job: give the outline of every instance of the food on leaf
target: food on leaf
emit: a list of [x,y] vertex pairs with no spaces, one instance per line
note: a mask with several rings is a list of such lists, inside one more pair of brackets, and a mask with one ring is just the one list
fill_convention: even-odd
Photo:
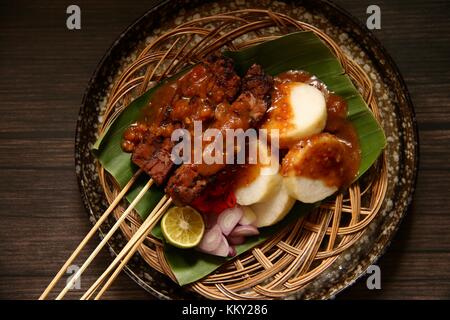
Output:
[[210,252],[209,251],[210,254],[222,257],[226,257],[230,255],[233,251],[231,250],[227,240],[225,236],[222,233],[221,238],[221,240],[218,247]]
[[239,245],[245,243],[245,239],[246,240],[244,236],[230,236],[229,235],[228,240],[231,245]]
[[252,205],[251,208],[254,212],[257,218],[255,224],[258,228],[272,225],[278,222],[284,218],[294,205],[296,200],[289,195],[284,185],[282,183],[280,187],[267,201]]
[[236,180],[237,187],[234,191],[237,203],[246,206],[256,203],[262,202],[268,199],[274,191],[276,191],[282,181],[281,177],[278,173],[279,169],[279,159],[278,155],[274,155],[264,142],[258,141],[257,146],[258,154],[262,155],[262,160],[258,155],[257,164],[248,164]]
[[[209,128],[213,128],[223,132],[224,137],[226,135],[225,130],[235,130],[240,129],[245,130],[255,127],[261,120],[270,104],[270,94],[272,87],[272,78],[265,73],[259,65],[253,64],[249,69],[241,82],[241,93],[234,102],[226,107],[216,109],[215,118],[212,122]],[[166,193],[171,197],[175,204],[189,204],[202,194],[210,182],[214,180],[215,175],[226,167],[225,161],[223,164],[218,164],[210,165],[205,163],[197,164],[184,164],[179,167],[170,178],[165,189]]]
[[311,138],[300,142],[292,148],[284,157],[281,170],[284,177],[284,184],[289,194],[297,200],[307,203],[313,203],[322,200],[336,192],[341,187],[348,184],[353,180],[357,173],[352,156],[351,148],[346,141],[341,140],[332,134],[326,133],[322,133]]
[[235,208],[230,208],[225,210],[221,213],[219,215],[217,222],[221,229],[223,234],[227,236],[232,232],[241,219],[243,215],[243,210],[239,207],[233,207]]
[[243,215],[240,221],[239,222],[240,225],[253,225],[256,220],[256,215],[253,211],[249,206],[243,206],[242,205]]
[[198,246],[198,249],[203,252],[208,253],[212,252],[216,249],[218,248],[222,241],[222,232],[219,226],[218,225],[214,225],[214,226],[207,230],[206,230],[202,239]]
[[176,247],[185,249],[194,247],[198,245],[202,239],[204,233],[205,227],[202,216],[197,211],[190,207],[186,206],[187,207],[173,207],[168,210],[161,220],[161,226],[164,237],[168,243]]
[[276,78],[274,89],[272,96],[273,101],[266,120],[261,127],[269,130],[278,128],[279,132],[280,146],[285,147],[294,142],[313,135],[322,132],[326,125],[327,115],[326,101],[322,91],[310,84],[295,81],[296,79],[292,77],[280,78]]
[[154,179],[157,184],[161,185],[167,180],[169,175],[175,166],[171,159],[171,152],[174,144],[171,140],[171,134],[175,129],[182,128],[192,131],[194,121],[201,121],[205,124],[215,120],[215,112],[220,105],[234,101],[240,85],[240,78],[234,71],[232,59],[217,55],[211,55],[178,79],[169,82],[157,89],[149,104],[144,108],[142,118],[136,123],[131,125],[124,133],[122,147],[125,152],[132,152],[132,161]]
[[[257,228],[271,226],[283,219],[293,206],[296,198],[305,202],[313,202],[351,183],[371,166],[385,145],[385,139],[381,129],[356,89],[331,52],[316,36],[308,31],[289,36],[296,40],[286,50],[287,56],[275,50],[278,40],[247,50],[226,53],[231,59],[216,54],[201,61],[179,76],[170,78],[131,103],[95,144],[94,149],[103,167],[114,176],[121,186],[125,185],[136,169],[122,151],[132,153],[131,160],[157,183],[149,193],[153,196],[152,201],[143,198],[144,205],[136,209],[144,220],[165,187],[166,196],[183,208],[190,206],[198,210],[205,221],[204,234],[197,239],[196,250],[223,257],[233,257],[270,238],[278,226],[258,230]],[[276,179],[283,182],[271,187],[271,183],[261,184],[249,192],[235,194],[236,176],[247,174],[248,165],[184,164],[178,167],[169,160],[173,145],[169,137],[176,128],[190,129],[194,120],[202,121],[203,128],[227,129],[276,128],[282,129],[281,154],[282,164]],[[347,148],[349,159],[344,180],[331,183],[328,175],[318,177],[303,173],[309,169],[301,152],[308,154],[312,151],[299,150],[299,145],[323,136],[330,135],[329,141],[337,139]],[[164,251],[167,261],[180,284],[191,283],[209,274],[224,262],[207,258],[192,250],[178,250],[165,245]],[[168,219],[167,213],[160,225],[167,242],[182,248],[192,248],[194,241],[180,246],[174,239],[181,237],[167,226],[183,229],[175,219]],[[239,221],[236,214],[224,219],[222,229],[218,221],[222,213],[228,210],[243,211]],[[321,62],[335,61],[336,67],[323,68]],[[301,66],[315,74],[318,78],[304,71],[292,70]],[[186,271],[193,260],[198,268]],[[138,111],[143,111],[143,117],[137,118]],[[330,160],[316,158],[316,163]],[[321,195],[313,190],[326,190]],[[276,76],[273,80],[264,71]],[[300,209],[312,207],[299,204]],[[127,199],[133,199],[134,189]],[[291,213],[297,216],[302,209]],[[243,77],[238,76],[233,64]],[[136,188],[143,185],[139,179]],[[249,242],[248,238],[260,233]],[[308,57],[299,53],[308,52]],[[359,138],[363,148],[359,149]],[[161,237],[155,230],[154,236]],[[118,142],[117,136],[124,138]],[[130,126],[124,133],[123,128]],[[109,146],[114,140],[114,147]],[[262,65],[251,65],[257,62]],[[320,81],[321,76],[326,84]]]
[[238,225],[240,226],[236,226],[232,232],[230,234],[231,237],[246,237],[258,235],[259,233],[258,229],[255,226],[251,225]]

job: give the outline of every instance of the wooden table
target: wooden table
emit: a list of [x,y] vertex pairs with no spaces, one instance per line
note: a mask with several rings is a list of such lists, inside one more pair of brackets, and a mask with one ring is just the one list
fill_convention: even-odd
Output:
[[[150,8],[153,1],[127,1],[113,0],[89,1],[75,1],[82,9],[82,31],[67,31],[65,24],[67,2],[49,1],[11,1],[0,5],[0,214],[0,298],[36,299],[43,289],[91,226],[81,202],[74,170],[74,136],[78,110],[85,87],[100,58],[117,36],[132,22]],[[398,64],[408,85],[415,106],[420,132],[420,167],[414,203],[386,255],[379,261],[382,274],[382,290],[367,290],[364,278],[338,297],[343,299],[374,298],[386,299],[407,298],[450,298],[450,147],[450,49],[448,31],[450,27],[450,4],[446,1],[397,1],[377,0],[382,12],[382,29],[375,32]],[[105,297],[112,299],[148,299],[153,298],[126,276],[122,274]],[[87,287],[112,259],[104,251],[83,277],[82,286]],[[364,10],[374,1],[362,0],[339,0],[340,4],[364,22],[367,16]],[[97,243],[97,238],[89,247],[91,251]]]

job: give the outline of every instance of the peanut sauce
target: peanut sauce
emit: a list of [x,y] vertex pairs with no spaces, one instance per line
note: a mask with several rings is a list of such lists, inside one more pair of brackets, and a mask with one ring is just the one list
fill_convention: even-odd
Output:
[[256,164],[246,164],[240,166],[239,175],[235,175],[233,182],[235,186],[235,188],[238,188],[247,186],[255,180],[257,179],[260,174],[261,169],[260,165]]
[[[352,145],[329,133],[324,132],[302,141],[292,147],[291,151],[284,157],[281,172],[283,176],[293,175],[322,180],[330,187],[334,186],[339,188],[351,183],[357,174],[359,166],[359,153],[353,151],[354,149]],[[300,158],[296,155],[296,151],[306,148],[308,149]]]
[[[292,82],[298,82],[307,83],[313,79],[314,79],[310,74],[304,71],[289,71],[281,74],[274,78],[274,89],[272,92],[272,105],[269,109],[263,121],[262,128],[267,130],[276,129],[280,130],[280,136],[283,136],[286,131],[290,130],[293,126],[291,120],[293,116],[292,109],[289,98]],[[287,148],[293,141],[283,141],[280,138],[280,145]]]
[[[292,116],[291,107],[288,100],[289,87],[292,82],[303,82],[314,86],[324,94],[326,100],[327,114],[327,122],[323,133],[314,136],[303,140],[291,141],[282,145],[281,141],[280,157],[283,161],[281,175],[294,174],[300,176],[323,180],[329,186],[335,186],[339,188],[350,184],[358,174],[361,156],[358,135],[352,124],[347,118],[347,102],[341,97],[328,91],[325,85],[314,76],[304,71],[288,71],[274,78],[275,87],[272,96],[272,106],[266,115],[266,120],[262,127],[266,129],[277,128],[281,130],[288,130],[291,125],[289,120]],[[236,186],[247,186],[259,176],[260,165],[245,165],[235,180]],[[283,160],[283,155],[289,150],[312,147],[306,156],[302,157],[301,161],[295,163],[295,157],[287,155]],[[329,133],[333,140],[320,138]],[[335,143],[335,136],[340,143]],[[270,119],[275,119],[271,124]]]
[[216,77],[212,70],[203,64],[198,64],[185,74],[176,80],[164,84],[157,89],[151,99],[148,105],[144,107],[139,120],[126,129],[123,136],[122,149],[126,152],[133,152],[135,146],[141,142],[146,132],[150,132],[155,136],[165,137],[170,138],[173,131],[178,128],[182,127],[188,130],[192,133],[194,121],[202,121],[204,127],[207,127],[215,115],[215,110],[217,105],[226,104],[226,100],[230,100],[236,93],[237,87],[235,84],[239,83],[239,77],[235,76],[228,79],[227,85],[232,89],[227,90],[227,87],[216,85],[215,81]]
[[[329,186],[335,186],[339,188],[350,184],[358,174],[361,156],[358,135],[352,123],[347,118],[347,102],[341,97],[328,91],[325,85],[316,78],[305,72],[294,72],[290,71],[280,75],[280,80],[282,84],[301,81],[310,84],[321,90],[326,99],[327,115],[327,122],[323,133],[314,136],[297,142],[293,148],[302,148],[309,147],[311,148],[306,155],[294,165],[289,163],[290,158],[288,156],[284,158],[281,172],[283,176],[293,169],[296,175],[324,181]],[[335,143],[334,137],[338,139],[339,143]],[[326,134],[332,134],[333,136],[326,137]]]

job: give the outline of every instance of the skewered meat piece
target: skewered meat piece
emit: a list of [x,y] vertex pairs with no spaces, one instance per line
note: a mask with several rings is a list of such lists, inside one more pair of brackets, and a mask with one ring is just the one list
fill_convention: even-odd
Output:
[[[264,73],[262,69],[259,65],[253,65],[242,80],[242,92],[236,100],[229,107],[216,109],[216,117],[210,128],[220,129],[224,136],[225,129],[241,129],[245,130],[256,126],[262,118],[270,104],[270,92],[272,88],[273,82],[272,78]],[[184,205],[189,204],[198,197],[217,173],[225,167],[225,164],[182,164],[170,178],[166,187],[166,192],[177,205]]]
[[172,141],[168,138],[151,136],[153,135],[149,132],[145,137],[143,143],[140,143],[135,149],[132,156],[132,161],[152,177],[156,184],[162,185],[172,168],[173,164],[171,160]]
[[[159,89],[145,111],[144,121],[136,126],[129,128],[128,136],[138,137],[134,140],[127,140],[127,131],[124,136],[125,140],[123,144],[124,151],[133,152],[132,161],[153,178],[158,185],[162,185],[174,166],[170,156],[173,144],[170,138],[173,131],[178,128],[185,128],[192,131],[194,121],[201,120],[204,128],[214,120],[216,107],[220,104],[232,102],[240,88],[240,79],[233,69],[233,63],[231,59],[216,55],[212,55],[174,82],[166,84]],[[137,135],[130,131],[140,130]]]
[[232,60],[228,58],[215,55],[211,55],[202,63],[196,66],[189,72],[180,78],[177,82],[179,86],[179,94],[171,106],[170,117],[170,122],[182,122],[184,128],[191,129],[194,121],[199,120],[203,122],[203,127],[207,127],[210,121],[214,120],[215,110],[218,105],[225,102],[231,102],[235,99],[240,87],[240,77],[235,73]]

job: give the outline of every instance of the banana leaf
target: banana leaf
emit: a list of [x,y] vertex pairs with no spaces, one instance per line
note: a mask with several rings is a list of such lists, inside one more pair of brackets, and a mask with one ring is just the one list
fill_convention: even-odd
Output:
[[[375,162],[385,146],[386,140],[382,129],[373,116],[368,107],[336,58],[327,46],[313,32],[297,32],[239,51],[228,51],[223,53],[233,59],[238,73],[242,75],[254,63],[260,64],[266,72],[274,76],[282,72],[290,70],[305,70],[315,75],[327,85],[329,89],[344,98],[348,103],[348,117],[355,127],[359,137],[361,149],[361,160],[358,178]],[[153,94],[158,88],[158,86],[149,90],[130,104],[98,140],[94,146],[93,151],[102,165],[116,180],[122,188],[138,168],[130,162],[130,155],[122,151],[120,145],[123,132],[129,125],[137,120],[143,107],[147,105]],[[198,280],[209,274],[225,263],[228,259],[216,257],[191,250],[178,249],[166,244],[164,248],[167,260],[180,285],[184,285]],[[297,203],[285,219],[276,225],[262,229],[258,237],[249,238],[246,243],[237,247],[237,253],[240,254],[263,242],[287,224],[313,209],[317,204],[309,205]],[[163,191],[157,187],[152,187],[135,209],[144,220],[151,210],[163,195]],[[148,178],[142,176],[126,197],[130,202],[142,188]],[[152,232],[153,236],[163,239],[159,225]]]

